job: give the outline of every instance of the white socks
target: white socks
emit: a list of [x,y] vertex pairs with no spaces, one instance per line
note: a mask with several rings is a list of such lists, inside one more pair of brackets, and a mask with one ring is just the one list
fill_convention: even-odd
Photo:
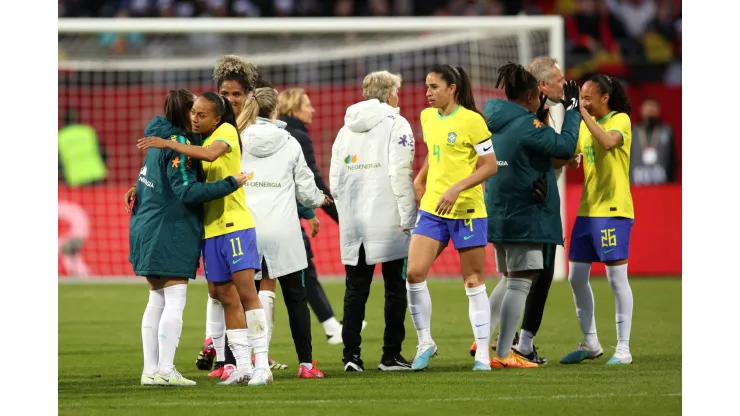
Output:
[[336,334],[341,332],[341,325],[336,317],[332,317],[321,323],[324,329],[326,335],[330,336],[334,336]]
[[251,358],[247,348],[248,340],[248,329],[227,329],[226,333],[228,340],[229,347],[233,354],[236,362],[237,370],[250,369],[252,366]]
[[430,345],[434,343],[430,334],[432,308],[432,304],[426,281],[414,284],[407,281],[406,283],[409,309],[412,320],[417,331],[419,341],[419,345]]
[[489,349],[486,347],[489,345],[491,333],[490,328],[490,318],[491,316],[489,303],[487,297],[486,286],[485,284],[472,288],[464,288],[469,299],[469,316],[474,336],[477,344],[484,347],[476,349],[475,360],[484,363],[488,364],[490,361]]
[[593,293],[589,281],[591,263],[569,262],[569,275],[568,280],[571,286],[573,293],[577,316],[581,330],[584,335],[584,343],[588,347],[596,348],[600,345],[597,336],[594,312],[594,302]]
[[159,349],[158,374],[169,374],[174,367],[174,358],[176,350],[178,346],[183,324],[182,318],[183,312],[186,302],[187,288],[187,284],[180,284],[163,288],[165,304],[161,317],[159,327]]
[[533,349],[533,339],[534,335],[529,331],[522,329],[520,332],[519,345],[518,343],[517,349],[519,352],[526,355],[532,353]]
[[226,330],[225,323],[224,309],[220,301],[213,299],[209,295],[206,315],[206,337],[211,336],[216,354],[216,361],[221,362],[225,361],[225,339],[224,335]]
[[165,298],[163,289],[149,291],[149,298],[142,320],[142,337],[144,360],[144,368],[143,373],[153,377],[157,372],[158,365],[159,345],[158,337],[160,320],[165,304]]
[[613,291],[615,298],[616,322],[616,329],[618,342],[617,349],[625,349],[629,350],[629,344],[631,328],[633,305],[633,295],[628,281],[627,268],[627,264],[616,266],[606,266],[607,278]]
[[489,298],[490,316],[490,326],[491,338],[496,327],[498,326],[499,322],[501,307],[506,290],[506,277],[502,276],[498,284],[496,285]]
[[525,307],[526,301],[532,282],[530,279],[520,278],[506,277],[506,293],[501,305],[500,326],[500,330],[497,343],[496,356],[503,358],[507,357],[511,351],[513,340],[520,322]]
[[267,338],[268,346],[272,335],[274,324],[275,300],[275,294],[273,291],[263,290],[259,290],[258,296],[263,306],[265,314],[267,325]]
[[[253,349],[255,357],[255,368],[269,368],[268,357],[268,331],[266,317],[264,309],[263,308],[246,311],[247,331],[248,344]],[[236,358],[236,352],[232,350]]]

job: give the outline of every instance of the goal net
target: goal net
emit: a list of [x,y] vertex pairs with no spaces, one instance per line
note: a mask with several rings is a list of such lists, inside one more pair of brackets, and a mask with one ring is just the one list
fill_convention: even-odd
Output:
[[[169,89],[186,88],[197,94],[217,89],[212,80],[213,65],[224,54],[237,54],[258,65],[263,76],[277,88],[304,87],[316,111],[309,128],[321,174],[328,181],[331,146],[348,106],[361,100],[361,82],[368,72],[385,69],[402,75],[403,84],[399,94],[401,111],[421,138],[419,114],[426,105],[424,81],[428,69],[439,62],[461,66],[469,72],[479,108],[489,99],[503,96],[502,91],[494,88],[497,68],[510,61],[526,65],[536,56],[551,56],[563,62],[563,26],[561,17],[516,17],[432,18],[219,19],[59,19],[58,109],[60,129],[71,122],[90,126],[95,130],[107,170],[104,180],[72,187],[60,170],[59,191],[59,278],[80,277],[95,278],[134,277],[128,258],[128,216],[124,204],[124,194],[137,179],[144,155],[135,146],[151,117],[162,114],[165,95]],[[316,210],[322,230],[312,241],[314,260],[320,277],[345,275],[340,260],[338,226],[320,210]],[[432,267],[432,276],[459,276],[459,262],[454,251],[449,246]],[[414,167],[417,173],[427,152],[426,146],[418,145]],[[556,264],[556,277],[565,277],[564,255],[561,247]],[[496,274],[493,253],[488,246],[486,274]],[[564,185],[559,184],[563,201]]]

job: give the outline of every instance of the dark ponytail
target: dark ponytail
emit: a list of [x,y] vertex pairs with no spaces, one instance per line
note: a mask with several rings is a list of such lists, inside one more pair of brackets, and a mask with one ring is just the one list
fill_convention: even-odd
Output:
[[448,85],[456,85],[455,98],[458,103],[465,108],[480,114],[483,118],[483,114],[477,109],[472,90],[472,85],[468,75],[462,67],[457,67],[450,65],[438,65],[433,67],[430,72],[439,74],[441,77]]
[[[201,95],[216,106],[216,116],[222,117],[215,128],[219,127],[225,123],[231,124],[236,130],[236,117],[231,103],[220,95],[210,91],[204,93]],[[241,146],[239,146],[240,155],[242,151]]]
[[184,131],[188,131],[190,127],[190,121],[189,114],[196,97],[192,92],[186,89],[181,89],[179,90],[170,90],[167,95],[164,106],[164,110],[165,116],[172,125]]
[[620,81],[612,77],[603,74],[599,74],[590,78],[589,81],[596,83],[599,87],[601,94],[609,94],[608,106],[610,110],[623,113],[629,115],[631,110],[631,104],[625,88]]
[[526,95],[533,90],[537,90],[538,86],[536,78],[521,65],[511,62],[499,68],[497,81],[494,88],[499,88],[503,86],[505,94],[508,100],[513,101],[520,101],[526,99]]

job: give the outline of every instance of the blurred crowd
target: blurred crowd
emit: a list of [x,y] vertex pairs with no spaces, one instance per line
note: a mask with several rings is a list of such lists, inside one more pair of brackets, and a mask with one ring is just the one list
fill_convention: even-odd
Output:
[[560,14],[565,17],[567,77],[577,79],[589,74],[599,72],[638,82],[659,82],[671,85],[681,85],[681,0],[675,0],[58,0],[60,17],[276,17],[287,16],[298,17],[339,16],[381,16],[526,15]]

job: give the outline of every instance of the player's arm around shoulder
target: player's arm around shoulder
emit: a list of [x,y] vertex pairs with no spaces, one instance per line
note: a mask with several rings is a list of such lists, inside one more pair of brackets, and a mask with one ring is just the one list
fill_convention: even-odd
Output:
[[[163,160],[166,165],[167,176],[171,187],[176,197],[182,202],[188,204],[195,204],[202,203],[222,198],[237,190],[244,182],[239,183],[241,178],[236,178],[231,176],[219,181],[211,183],[206,183],[198,182],[193,159],[184,154],[170,150],[165,153]],[[181,145],[188,146],[186,139],[180,135],[177,140]]]
[[406,119],[398,114],[394,114],[392,129],[388,144],[388,168],[391,187],[395,197],[400,218],[400,226],[404,229],[409,230],[413,228],[416,222],[417,206],[414,192],[413,173],[413,163],[415,152],[415,139],[410,125]]

